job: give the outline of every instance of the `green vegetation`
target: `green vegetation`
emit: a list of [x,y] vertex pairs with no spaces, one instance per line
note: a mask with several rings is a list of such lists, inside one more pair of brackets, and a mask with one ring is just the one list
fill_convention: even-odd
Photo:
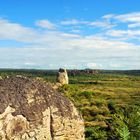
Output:
[[[128,75],[122,73],[120,74],[114,74],[116,73],[108,74],[103,73],[99,74],[79,75],[69,76],[70,84],[59,88],[59,92],[60,91],[71,100],[72,100],[75,105],[81,113],[84,119],[85,123],[85,132],[86,140],[140,140],[140,76]],[[0,72],[0,75],[3,77],[10,75],[21,74],[26,76],[39,77],[45,80],[50,82],[54,82],[56,77],[55,72],[51,73],[42,72],[40,73],[34,72],[36,73],[26,72],[11,72]]]
[[82,114],[85,121],[86,130],[85,133],[87,140],[140,140],[140,83],[140,76],[136,76],[120,74],[99,74],[97,75],[89,75],[70,77],[70,84],[62,87],[59,90],[64,93],[67,97],[71,99]]
[[123,140],[128,140],[129,138],[130,133],[127,126],[124,127],[120,129],[118,129],[118,132],[120,136]]

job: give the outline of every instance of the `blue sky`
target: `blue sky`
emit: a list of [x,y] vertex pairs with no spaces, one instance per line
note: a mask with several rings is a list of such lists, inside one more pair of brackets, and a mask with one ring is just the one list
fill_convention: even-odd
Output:
[[23,68],[46,69],[57,69],[60,67],[75,69],[91,68],[100,69],[140,69],[140,0],[76,0],[25,0],[21,1],[17,0],[1,0],[0,7],[0,68]]

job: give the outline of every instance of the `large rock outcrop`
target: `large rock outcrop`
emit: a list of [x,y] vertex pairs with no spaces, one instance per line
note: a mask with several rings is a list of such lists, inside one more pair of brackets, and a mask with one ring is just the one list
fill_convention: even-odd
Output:
[[57,82],[61,84],[62,85],[68,84],[69,83],[68,76],[66,69],[64,69],[60,68],[58,73],[57,76]]
[[0,80],[0,140],[84,140],[84,125],[83,120],[71,102],[55,90],[49,85],[41,81],[23,77],[13,77]]

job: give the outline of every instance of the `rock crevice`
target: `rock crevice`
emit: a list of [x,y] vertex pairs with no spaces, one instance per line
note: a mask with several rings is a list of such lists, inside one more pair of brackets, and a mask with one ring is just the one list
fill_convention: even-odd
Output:
[[60,93],[56,91],[48,84],[44,82],[37,80],[29,78],[24,77],[13,77],[2,79],[0,81],[0,136],[0,140],[84,140],[84,123],[82,118],[77,111],[73,104],[65,97]]

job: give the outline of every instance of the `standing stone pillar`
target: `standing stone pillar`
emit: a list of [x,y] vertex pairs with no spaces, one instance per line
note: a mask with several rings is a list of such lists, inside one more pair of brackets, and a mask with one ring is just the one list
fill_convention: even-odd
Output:
[[62,85],[68,84],[69,83],[68,76],[66,69],[64,69],[60,68],[58,73],[57,76],[57,82],[61,84]]

